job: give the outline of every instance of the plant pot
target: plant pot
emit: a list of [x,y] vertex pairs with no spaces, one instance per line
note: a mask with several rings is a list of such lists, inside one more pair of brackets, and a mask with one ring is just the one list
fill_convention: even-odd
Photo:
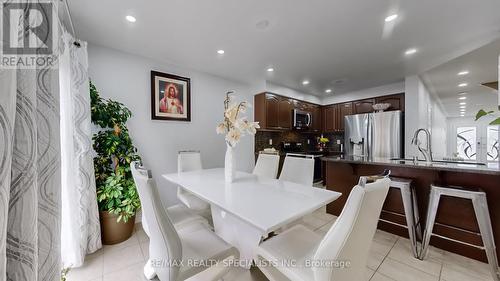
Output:
[[111,245],[119,243],[124,241],[128,239],[132,236],[134,228],[135,220],[135,216],[131,217],[126,223],[122,221],[118,222],[117,223],[118,215],[112,214],[106,211],[100,211],[101,238],[104,245]]

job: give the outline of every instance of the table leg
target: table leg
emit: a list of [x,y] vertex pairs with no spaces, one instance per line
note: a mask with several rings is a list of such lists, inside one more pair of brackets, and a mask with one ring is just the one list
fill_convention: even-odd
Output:
[[240,266],[248,269],[250,268],[258,246],[261,241],[261,237],[266,234],[254,226],[227,212],[214,205],[211,205],[212,216],[215,230],[215,233],[224,240],[238,249],[240,253]]

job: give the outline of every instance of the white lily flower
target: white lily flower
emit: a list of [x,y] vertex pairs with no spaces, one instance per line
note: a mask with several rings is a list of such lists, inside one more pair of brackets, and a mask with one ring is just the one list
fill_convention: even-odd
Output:
[[237,129],[231,129],[226,136],[226,141],[230,143],[231,146],[234,146],[240,141],[241,137],[241,132]]
[[223,134],[227,131],[226,130],[224,123],[220,123],[216,128],[217,135],[218,134]]

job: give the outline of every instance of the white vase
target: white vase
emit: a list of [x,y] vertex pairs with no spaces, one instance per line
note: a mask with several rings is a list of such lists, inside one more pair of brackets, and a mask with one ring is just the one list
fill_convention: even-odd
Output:
[[233,147],[231,147],[228,143],[225,158],[225,180],[227,183],[231,183],[234,181],[235,177],[236,169],[235,171],[234,154]]

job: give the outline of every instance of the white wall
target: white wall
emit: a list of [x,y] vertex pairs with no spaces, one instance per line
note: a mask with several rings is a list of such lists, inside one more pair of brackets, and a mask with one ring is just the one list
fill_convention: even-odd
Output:
[[275,84],[271,83],[273,82],[266,81],[266,91],[285,96],[313,103],[319,104],[323,103],[320,97],[308,94],[283,86]]
[[401,93],[405,92],[405,81],[389,84],[376,87],[364,89],[357,91],[350,92],[342,94],[333,94],[322,98],[320,103],[325,105],[346,102],[374,97]]
[[[406,77],[405,82],[405,156],[408,158],[417,155],[422,158],[419,151],[410,143],[416,130],[420,128],[428,129],[431,133],[431,144],[434,158],[441,158],[447,155],[447,141],[446,134],[447,128],[446,117],[438,99],[431,94],[418,75]],[[421,141],[425,144],[425,139]]]
[[[145,165],[151,168],[156,179],[161,193],[163,202],[168,205],[176,203],[176,188],[161,178],[161,174],[177,172],[177,150],[193,149],[202,151],[203,164],[205,168],[223,167],[225,150],[225,143],[223,137],[215,134],[215,126],[222,120],[223,108],[223,102],[226,91],[235,90],[239,99],[253,102],[253,96],[257,91],[256,87],[262,88],[264,85],[251,86],[203,73],[171,65],[105,47],[89,44],[89,65],[90,77],[103,97],[113,99],[123,103],[132,111],[133,115],[128,124],[131,136]],[[170,73],[191,78],[191,122],[157,121],[151,120],[150,105],[150,70]],[[237,155],[237,166],[239,170],[250,171],[254,162],[254,136],[246,136],[239,144],[236,149]],[[246,113],[251,121],[253,118],[253,111]]]

